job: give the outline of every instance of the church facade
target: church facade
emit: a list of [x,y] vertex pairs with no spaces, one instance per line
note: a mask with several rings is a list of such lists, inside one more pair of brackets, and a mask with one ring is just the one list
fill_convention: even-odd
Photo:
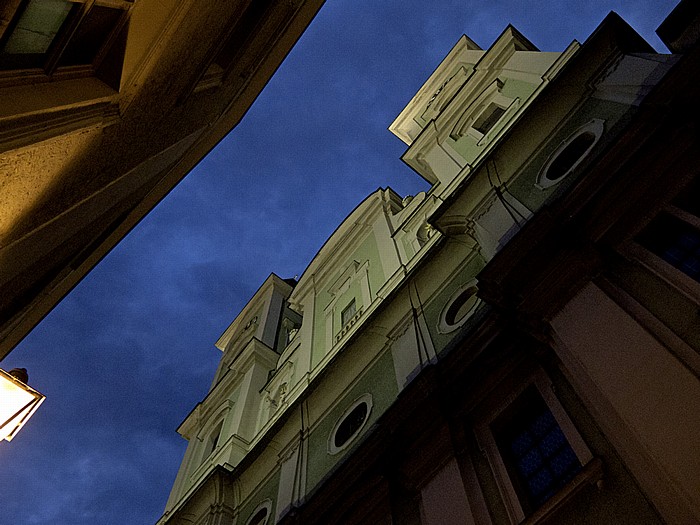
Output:
[[673,53],[658,54],[613,12],[586,41],[558,53],[541,52],[511,25],[485,51],[464,35],[389,128],[408,145],[403,160],[431,183],[430,191],[406,198],[383,188],[368,196],[333,233],[298,281],[270,276],[215,344],[223,354],[210,391],[177,430],[190,441],[160,524],[337,524],[696,523],[700,520],[700,378],[700,169],[695,99],[700,50],[694,41],[700,9],[682,1],[657,31]]

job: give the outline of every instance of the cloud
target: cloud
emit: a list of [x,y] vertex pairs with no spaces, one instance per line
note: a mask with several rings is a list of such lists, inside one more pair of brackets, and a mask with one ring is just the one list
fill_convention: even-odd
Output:
[[285,278],[300,274],[336,227],[367,195],[379,187],[392,186],[402,195],[427,189],[426,183],[399,159],[406,147],[386,129],[463,33],[487,48],[510,21],[543,50],[563,50],[574,37],[583,41],[611,8],[630,20],[648,38],[676,0],[604,2],[468,2],[448,0],[437,2],[378,2],[367,0],[337,0],[327,3],[243,120],[144,221],[9,355],[2,367],[26,366],[32,382],[48,399],[20,436],[8,446],[0,446],[0,504],[16,523],[63,525],[152,524],[160,516],[187,443],[174,430],[207,391],[221,354],[213,344],[271,271]]

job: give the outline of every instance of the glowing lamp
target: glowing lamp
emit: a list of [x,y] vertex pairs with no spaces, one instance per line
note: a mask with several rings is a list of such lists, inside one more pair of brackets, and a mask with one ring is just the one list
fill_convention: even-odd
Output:
[[26,383],[28,379],[26,369],[14,369],[9,372],[0,369],[0,440],[5,439],[9,442],[15,436],[44,400],[45,396],[30,387]]

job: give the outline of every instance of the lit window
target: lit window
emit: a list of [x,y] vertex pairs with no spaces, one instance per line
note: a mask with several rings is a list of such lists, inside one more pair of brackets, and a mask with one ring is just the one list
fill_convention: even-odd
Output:
[[550,410],[534,386],[530,386],[492,423],[491,427],[499,451],[510,476],[524,510],[527,515],[539,507],[572,479],[581,470],[582,465]]
[[329,453],[335,454],[346,448],[360,434],[366,423],[372,407],[372,399],[370,394],[364,394],[352,404],[338,421],[330,435],[329,446]]
[[354,299],[341,311],[341,325],[344,326],[348,324],[356,314],[356,304]]

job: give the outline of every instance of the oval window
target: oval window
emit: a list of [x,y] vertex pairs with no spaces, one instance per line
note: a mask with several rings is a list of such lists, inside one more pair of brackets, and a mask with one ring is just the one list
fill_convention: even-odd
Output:
[[571,174],[592,149],[599,139],[603,131],[603,121],[599,119],[594,119],[575,131],[567,140],[562,143],[550,157],[539,174],[536,186],[542,189],[552,186],[567,176]]
[[477,293],[477,289],[475,286],[471,286],[461,292],[457,297],[449,306],[445,314],[445,322],[448,326],[452,326],[456,325],[468,315],[475,305],[478,300]]
[[334,443],[335,447],[340,448],[344,445],[359,431],[367,417],[368,411],[368,403],[362,402],[351,411],[340,424],[334,436]]
[[565,176],[582,158],[588,150],[594,143],[596,139],[594,134],[588,131],[579,135],[565,147],[553,161],[546,172],[545,177],[551,181],[556,181]]
[[246,523],[246,525],[264,525],[267,523],[270,510],[271,506],[271,500],[266,500],[254,510],[251,516]]
[[440,316],[438,324],[438,331],[441,333],[448,333],[453,331],[462,326],[475,310],[480,303],[480,300],[477,295],[478,291],[475,279],[465,284],[454,293],[446,303]]
[[336,424],[330,438],[329,449],[332,454],[339,452],[349,445],[355,437],[357,437],[367,421],[371,408],[371,398],[370,394],[365,394],[352,404]]

